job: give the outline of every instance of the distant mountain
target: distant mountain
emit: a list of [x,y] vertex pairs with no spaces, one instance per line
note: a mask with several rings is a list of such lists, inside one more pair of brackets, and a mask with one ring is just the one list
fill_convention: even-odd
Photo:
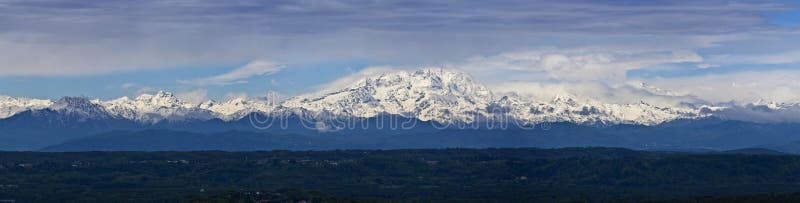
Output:
[[[799,124],[764,124],[733,121],[712,121],[653,126],[629,125],[619,125],[601,128],[564,122],[551,124],[549,128],[527,129],[511,128],[503,130],[475,129],[438,129],[420,120],[420,124],[415,128],[407,130],[373,129],[344,130],[324,133],[300,128],[285,130],[254,131],[250,130],[214,131],[194,131],[167,129],[156,129],[140,131],[115,131],[71,139],[65,142],[55,143],[43,149],[50,151],[143,150],[219,150],[236,151],[284,149],[291,150],[369,149],[442,148],[538,147],[546,148],[603,146],[660,151],[685,151],[690,148],[694,151],[722,151],[756,147],[765,145],[790,142],[797,139],[795,132],[800,129]],[[229,125],[220,125],[224,128],[233,129]]]
[[758,146],[756,147],[764,148],[791,154],[800,154],[800,141],[786,141],[788,142],[784,142],[766,145]]
[[[433,69],[425,69],[413,72],[401,72],[365,78],[339,90],[331,92],[322,92],[294,97],[278,103],[261,99],[251,100],[236,98],[223,102],[210,101],[194,104],[183,101],[171,93],[162,91],[152,95],[144,94],[132,99],[125,97],[107,101],[91,100],[91,102],[100,106],[111,116],[127,119],[142,123],[157,123],[162,121],[219,119],[227,121],[236,120],[254,112],[278,114],[293,113],[300,111],[315,113],[326,113],[337,116],[367,118],[382,114],[398,115],[428,121],[434,121],[444,123],[473,122],[477,120],[501,117],[532,123],[549,122],[572,122],[582,124],[632,124],[653,125],[681,118],[694,118],[703,117],[696,110],[658,107],[644,103],[626,104],[607,104],[591,101],[579,101],[567,96],[558,97],[551,101],[535,101],[515,95],[497,95],[465,73]],[[0,102],[0,115],[7,117],[28,110],[51,108],[64,108],[56,106],[57,102],[5,97]]]
[[145,123],[156,123],[163,120],[172,120],[195,119],[207,120],[215,117],[212,112],[206,109],[201,109],[192,104],[187,103],[180,100],[171,93],[161,91],[154,95],[147,94],[141,95],[132,100],[126,97],[121,98],[105,102],[97,102],[101,105],[111,114],[124,118]]
[[115,129],[137,129],[139,126],[136,122],[115,116],[104,110],[102,106],[85,98],[73,97],[66,97],[54,102],[50,107],[42,109],[36,109],[24,111],[5,119],[0,119],[0,149],[5,150],[30,150],[57,143],[70,139],[87,136]]
[[383,114],[401,115],[420,119],[424,121],[451,122],[470,122],[478,116],[483,117],[488,117],[490,112],[488,108],[493,101],[493,96],[489,89],[473,80],[469,75],[462,73],[428,69],[414,72],[402,72],[381,75],[374,78],[365,78],[337,91],[327,93],[298,96],[285,101],[282,106],[286,108],[301,109],[316,112],[329,112],[335,115],[368,118]]
[[[411,72],[403,71],[364,78],[337,90],[320,92],[292,97],[283,101],[261,98],[256,99],[234,98],[227,101],[207,101],[196,104],[184,101],[171,93],[161,91],[154,94],[144,94],[132,99],[124,97],[107,101],[89,100],[103,108],[96,113],[146,124],[155,124],[163,121],[206,120],[219,119],[225,121],[239,120],[252,113],[282,115],[303,112],[307,114],[323,114],[340,117],[370,118],[379,115],[394,115],[442,123],[467,123],[490,120],[513,120],[526,123],[567,122],[585,125],[607,126],[621,124],[631,124],[651,126],[682,119],[700,119],[710,117],[718,117],[734,120],[781,122],[800,120],[800,104],[759,102],[745,105],[734,105],[724,104],[717,106],[694,104],[682,106],[659,106],[643,102],[622,104],[606,103],[594,100],[578,99],[573,95],[561,95],[550,100],[537,100],[515,94],[496,94],[467,74],[456,71],[437,69],[425,69]],[[0,98],[0,118],[7,118],[25,111],[45,109],[62,109],[57,101],[16,98],[4,96]],[[677,95],[676,93],[641,84],[639,88],[649,92],[667,95]]]
[[[142,142],[170,138],[177,151],[183,143],[193,143],[189,138],[196,134],[213,135],[229,132],[244,133],[243,137],[228,136],[221,140],[202,136],[195,138],[217,144],[238,143],[243,145],[224,149],[250,149],[243,139],[269,147],[268,140],[250,139],[251,133],[267,134],[271,137],[288,135],[317,136],[340,136],[327,145],[299,147],[305,149],[347,147],[386,148],[421,147],[530,147],[605,146],[655,150],[670,149],[725,150],[798,141],[796,132],[800,132],[800,124],[792,122],[800,113],[800,104],[760,102],[744,105],[729,104],[711,105],[689,104],[681,106],[659,106],[643,102],[621,104],[605,103],[565,94],[543,101],[515,94],[496,94],[466,73],[437,69],[425,69],[417,71],[403,71],[363,78],[340,89],[296,96],[280,101],[273,98],[236,98],[225,101],[208,101],[197,104],[184,101],[172,93],[160,91],[154,94],[144,94],[132,99],[126,97],[105,101],[76,97],[65,97],[56,101],[6,97],[0,97],[0,115],[8,116],[0,119],[0,150],[35,150],[50,146],[90,146],[83,142],[135,141],[118,136],[138,136],[138,134],[103,134],[113,132],[134,132],[151,130],[183,132],[163,137],[141,136]],[[651,92],[676,95],[676,93],[641,84],[639,88]],[[102,138],[91,136],[103,133]]]
[[790,155],[787,153],[771,149],[763,148],[742,148],[744,149],[729,150],[721,152],[721,153],[726,154],[741,154],[760,155]]
[[53,104],[53,101],[48,100],[44,100],[24,98],[18,98],[6,96],[0,96],[0,119],[7,118],[21,112],[31,110],[43,109],[48,107]]
[[653,106],[643,102],[631,104],[606,104],[595,101],[580,101],[567,96],[561,96],[549,101],[536,101],[516,95],[495,95],[488,88],[474,80],[471,76],[463,73],[432,69],[427,69],[414,72],[398,72],[360,80],[341,90],[328,93],[305,95],[292,98],[281,104],[287,108],[297,108],[317,112],[325,111],[338,115],[357,117],[372,117],[379,114],[387,114],[402,115],[426,121],[434,121],[442,123],[465,122],[469,123],[480,119],[503,118],[531,123],[552,122],[568,122],[593,125],[629,124],[654,125],[677,119],[688,118],[700,118],[704,116],[695,110]]

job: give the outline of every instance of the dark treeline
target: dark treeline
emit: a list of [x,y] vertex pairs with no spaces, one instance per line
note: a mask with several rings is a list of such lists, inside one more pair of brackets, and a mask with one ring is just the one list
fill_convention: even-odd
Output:
[[599,202],[612,201],[715,201],[736,200],[735,196],[765,201],[798,198],[792,192],[800,192],[800,156],[728,154],[699,154],[664,152],[648,152],[611,148],[523,149],[372,150],[233,152],[81,152],[59,153],[24,152],[0,152],[0,200],[15,200],[19,202],[216,202],[249,202],[268,200],[281,202],[307,200],[314,202],[364,201],[445,201],[560,202],[583,201]]

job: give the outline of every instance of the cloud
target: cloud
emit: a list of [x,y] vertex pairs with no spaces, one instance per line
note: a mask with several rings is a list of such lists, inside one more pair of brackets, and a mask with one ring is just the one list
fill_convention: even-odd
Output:
[[155,91],[156,89],[152,87],[148,86],[143,86],[145,87],[142,87],[136,90],[135,94],[138,95],[147,93],[151,93]]
[[625,49],[566,49],[542,48],[528,51],[506,52],[486,57],[480,56],[469,59],[461,68],[474,71],[487,71],[510,70],[542,73],[551,79],[564,80],[625,80],[626,71],[664,64],[691,62],[702,62],[703,58],[692,51],[676,50],[647,50]]
[[226,85],[243,83],[247,83],[246,79],[255,76],[269,75],[278,72],[285,67],[276,65],[269,61],[263,60],[255,60],[241,67],[226,73],[214,76],[189,80],[180,80],[177,82],[184,84],[188,84],[201,86],[208,85]]
[[696,67],[701,69],[705,69],[710,68],[719,67],[719,65],[711,64],[703,63],[699,63],[701,64],[697,64]]
[[[490,89],[497,95],[518,94],[537,101],[549,101],[558,96],[570,96],[577,99],[598,101],[610,103],[626,104],[644,102],[661,106],[684,106],[688,104],[701,104],[706,102],[687,92],[683,92],[664,90],[634,81],[627,80],[621,83],[611,85],[601,80],[560,80],[532,77],[528,74],[516,74],[502,71],[500,67],[487,70],[503,72],[499,76],[493,75],[486,75],[482,72],[454,66],[441,68],[458,70],[471,75]],[[367,78],[393,72],[415,70],[422,67],[378,66],[365,68],[333,81],[317,87],[315,92],[309,94],[321,94],[342,89]],[[490,79],[488,83],[483,79]],[[495,78],[502,77],[502,79]]]
[[673,78],[659,78],[649,79],[647,82],[659,87],[663,88],[691,94],[708,101],[717,103],[735,101],[744,103],[757,101],[761,99],[778,102],[800,102],[800,92],[796,91],[800,86],[800,70],[772,70],[770,71],[751,71],[720,74],[683,77]]
[[313,88],[318,92],[328,92],[338,90],[346,87],[366,78],[378,76],[382,74],[390,73],[405,69],[409,69],[405,67],[385,66],[374,66],[364,68],[358,71],[337,79],[331,82],[320,85]]
[[400,2],[388,1],[215,1],[207,0],[185,1],[88,1],[50,0],[46,1],[4,1],[0,20],[0,76],[75,76],[122,73],[135,71],[229,64],[266,55],[285,64],[368,59],[378,61],[412,63],[435,63],[477,55],[482,55],[536,45],[602,43],[610,38],[624,43],[641,42],[680,44],[681,39],[676,38],[762,31],[784,31],[783,27],[771,26],[762,13],[789,10],[790,6],[774,2],[713,0],[705,1],[649,1],[632,4],[609,1],[512,1],[448,0],[435,2],[418,0]]
[[204,89],[198,89],[193,91],[183,92],[177,93],[176,96],[177,97],[184,101],[194,104],[198,104],[207,100],[208,91]]
[[[231,64],[266,56],[283,64],[336,64],[344,62],[367,61],[371,65],[393,65],[369,67],[316,89],[330,89],[347,85],[363,77],[413,67],[443,65],[461,69],[492,86],[500,87],[560,89],[582,92],[599,98],[629,101],[650,97],[637,95],[626,75],[629,71],[684,62],[704,69],[724,69],[728,65],[797,63],[798,55],[795,46],[800,32],[771,24],[764,13],[797,9],[779,2],[711,0],[705,1],[645,1],[636,3],[608,1],[510,1],[489,2],[476,0],[410,1],[250,1],[225,2],[206,0],[180,1],[86,1],[50,0],[46,1],[10,1],[2,3],[0,27],[0,77],[33,76],[84,76]],[[728,89],[725,85],[746,86],[769,79],[782,80],[758,71],[754,67],[745,69],[765,78],[761,79],[743,74],[728,74],[717,77],[695,76],[647,81],[651,84],[713,101],[762,97],[790,100],[795,93],[781,91],[794,86],[765,81],[756,87],[743,89]],[[272,74],[284,67],[260,60],[221,75],[178,81],[182,84],[202,86],[244,83],[251,77]],[[139,84],[137,93],[152,92],[153,88]],[[713,90],[704,90],[704,79],[709,79]],[[727,99],[724,91],[732,91]]]
[[778,109],[770,109],[767,105],[751,104],[746,105],[742,105],[730,106],[721,110],[715,111],[715,115],[728,119],[735,120],[769,123],[782,123],[791,122],[795,123],[800,122],[800,106],[796,106]]
[[137,85],[134,83],[125,83],[121,85],[120,84],[120,88],[125,89],[129,89]]
[[800,63],[800,50],[790,50],[788,51],[771,53],[767,54],[739,54],[733,55],[727,54],[713,55],[709,60],[717,64],[765,64],[769,65],[782,64],[787,64]]

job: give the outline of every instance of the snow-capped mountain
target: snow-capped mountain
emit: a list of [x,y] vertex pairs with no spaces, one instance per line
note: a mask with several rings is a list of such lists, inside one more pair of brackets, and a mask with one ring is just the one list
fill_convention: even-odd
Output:
[[697,110],[654,106],[644,102],[629,104],[609,104],[591,100],[579,101],[570,96],[559,96],[550,101],[544,102],[529,101],[514,95],[509,95],[498,100],[498,106],[508,109],[507,113],[512,116],[509,117],[523,121],[535,123],[542,122],[568,122],[582,124],[598,124],[602,125],[617,124],[629,124],[656,125],[661,123],[678,119],[691,118],[698,118],[704,116]]
[[205,120],[213,118],[213,113],[205,109],[196,108],[196,105],[185,102],[179,99],[171,93],[160,91],[155,94],[144,94],[132,99],[125,97],[120,98],[104,102],[98,102],[109,112],[114,115],[129,119],[147,123],[153,123],[164,120],[198,119]]
[[401,115],[416,118],[425,121],[451,122],[455,121],[470,122],[476,116],[488,116],[487,108],[493,100],[493,95],[486,87],[476,82],[468,74],[439,70],[427,69],[414,72],[402,72],[380,75],[376,77],[362,79],[338,91],[308,96],[300,96],[288,99],[281,106],[292,109],[297,108],[314,112],[329,112],[336,115],[368,118],[381,114]]
[[201,103],[196,108],[207,110],[213,113],[218,118],[227,121],[240,119],[251,113],[257,112],[262,113],[271,113],[277,106],[273,103],[265,99],[247,100],[243,98],[234,98],[224,102],[219,102],[211,100]]
[[[743,115],[741,109],[788,112],[788,116],[794,115],[800,108],[799,104],[760,102],[737,106],[709,106],[704,104],[691,107],[658,106],[643,102],[622,104],[606,103],[589,99],[580,99],[574,95],[561,95],[550,100],[534,100],[528,97],[512,94],[496,95],[488,88],[465,73],[440,69],[424,69],[417,71],[402,71],[367,77],[334,91],[327,91],[293,97],[279,102],[265,98],[253,99],[235,98],[225,101],[208,101],[197,104],[184,101],[172,93],[160,91],[154,94],[143,94],[133,99],[126,97],[106,101],[67,97],[57,101],[17,98],[0,96],[0,120],[27,110],[47,109],[88,116],[102,116],[132,120],[141,123],[155,123],[166,120],[201,120],[218,119],[229,121],[241,119],[252,113],[294,113],[298,112],[323,113],[347,117],[369,118],[384,114],[399,115],[424,121],[434,121],[442,123],[470,123],[490,118],[519,121],[527,123],[556,122],[566,122],[591,125],[633,124],[646,125],[655,125],[678,119],[694,119],[719,115]],[[675,95],[675,93],[653,87],[642,83],[639,88],[665,95]]]
[[722,118],[734,120],[749,121],[763,123],[792,123],[800,120],[800,102],[778,102],[766,101],[762,99],[754,102],[741,105],[731,104],[731,103],[719,105],[715,107],[714,115]]
[[29,110],[35,110],[47,108],[53,104],[53,101],[49,100],[45,100],[24,98],[18,98],[6,96],[0,96],[0,119],[7,118],[21,112]]
[[301,96],[289,99],[282,106],[290,108],[299,108],[314,112],[325,111],[339,115],[361,117],[372,117],[379,114],[393,114],[413,117],[425,121],[430,120],[440,122],[471,122],[484,118],[500,118],[534,123],[545,122],[570,122],[582,124],[631,124],[654,125],[681,118],[695,118],[701,116],[698,111],[689,109],[677,109],[654,106],[643,102],[631,104],[607,104],[592,100],[578,101],[569,96],[561,96],[549,101],[533,101],[517,95],[496,96],[485,86],[477,82],[470,76],[463,73],[438,69],[427,69],[414,72],[401,72],[381,75],[361,80],[341,90],[316,96]]
[[165,120],[184,120],[188,119],[203,120],[207,120],[217,118],[227,121],[239,119],[253,112],[269,112],[275,107],[263,99],[247,100],[243,98],[234,98],[223,102],[219,102],[211,100],[196,104],[190,103],[182,100],[173,94],[168,92],[160,91],[155,94],[144,94],[132,99],[125,97],[98,103],[105,107],[111,114],[137,121],[147,123],[154,123]]
[[781,102],[767,101],[763,99],[759,99],[759,100],[749,104],[745,105],[746,107],[750,108],[766,110],[788,110],[786,109],[800,110],[800,103],[796,102]]
[[86,98],[78,97],[65,97],[56,101],[51,105],[47,109],[55,111],[60,113],[64,115],[68,115],[74,117],[82,119],[106,119],[115,117],[107,111],[99,103],[98,105],[99,100],[90,100]]

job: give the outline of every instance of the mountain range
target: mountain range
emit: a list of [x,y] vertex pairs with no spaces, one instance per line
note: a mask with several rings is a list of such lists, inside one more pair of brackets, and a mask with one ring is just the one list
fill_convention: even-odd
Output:
[[[714,104],[704,103],[661,106],[643,102],[622,104],[608,103],[590,99],[580,99],[573,95],[560,95],[549,100],[539,100],[513,93],[496,93],[467,74],[456,71],[437,69],[423,69],[416,71],[402,71],[363,78],[336,90],[301,95],[282,100],[270,97],[250,99],[236,98],[225,101],[186,102],[172,93],[161,91],[154,94],[143,94],[132,99],[125,97],[105,101],[79,97],[66,97],[56,100],[46,100],[0,96],[0,138],[7,142],[0,144],[0,150],[16,150],[59,149],[53,146],[112,132],[125,131],[124,135],[131,136],[142,130],[155,130],[155,135],[167,132],[186,132],[179,135],[240,132],[268,133],[274,136],[292,134],[300,136],[318,136],[327,132],[331,134],[387,134],[405,136],[400,139],[393,137],[386,139],[409,143],[408,145],[393,143],[385,146],[404,147],[427,146],[438,147],[480,146],[480,136],[510,133],[525,134],[532,133],[518,130],[539,127],[540,131],[557,125],[569,130],[561,132],[548,131],[552,134],[572,133],[558,141],[525,138],[519,146],[530,146],[614,145],[615,141],[627,147],[642,148],[674,147],[679,148],[705,147],[708,143],[691,141],[703,140],[708,141],[740,136],[742,132],[764,134],[757,129],[779,124],[781,128],[766,130],[766,137],[781,137],[774,142],[793,141],[794,117],[800,116],[800,104],[761,101],[745,104]],[[429,145],[419,134],[442,135],[441,126],[472,137],[476,142],[462,145]],[[402,132],[388,132],[382,129],[360,129],[352,127],[376,122],[383,118],[400,118],[417,124]],[[713,138],[689,137],[673,135],[663,129],[678,131],[675,126],[690,128],[701,126],[711,126]],[[498,123],[516,123],[509,131],[493,131],[485,129],[465,133],[463,126],[494,126]],[[651,93],[670,96],[675,93],[642,84],[640,88]],[[711,148],[740,147],[748,143],[743,137],[731,144],[707,145]],[[360,141],[368,140],[369,146],[380,149],[380,136],[369,137],[357,136]],[[315,142],[313,149],[326,148],[367,146],[356,144],[318,146]],[[590,136],[603,134],[610,136],[616,132],[618,136],[604,141]],[[279,121],[270,125],[271,129],[264,129],[260,119]],[[730,123],[739,123],[734,133],[719,126],[731,127]],[[324,142],[345,143],[352,141],[338,138]],[[664,138],[636,135],[655,132]],[[232,150],[238,149],[233,146],[223,149]],[[742,126],[755,129],[738,129]],[[777,144],[768,142],[761,145]],[[644,137],[648,140],[635,140]]]

